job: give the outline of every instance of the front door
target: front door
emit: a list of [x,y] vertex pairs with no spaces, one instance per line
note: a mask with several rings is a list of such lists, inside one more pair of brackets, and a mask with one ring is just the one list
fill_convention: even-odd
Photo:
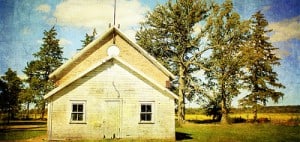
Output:
[[120,138],[120,103],[121,105],[120,100],[106,100],[105,103],[104,118],[103,124],[104,126],[104,138],[109,139]]

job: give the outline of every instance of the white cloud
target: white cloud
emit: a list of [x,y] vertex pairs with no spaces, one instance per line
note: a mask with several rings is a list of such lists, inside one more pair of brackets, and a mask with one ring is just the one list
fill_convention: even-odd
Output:
[[37,40],[36,43],[38,44],[42,44],[43,42],[43,40],[39,39],[41,40]]
[[300,40],[300,20],[300,16],[298,16],[291,19],[287,19],[279,22],[273,23],[270,24],[268,28],[273,29],[273,33],[275,33],[271,36],[270,41],[275,42],[287,41],[291,39],[298,39]]
[[271,9],[271,6],[264,6],[261,11],[263,12],[261,13],[265,13]]
[[63,47],[68,46],[72,44],[72,42],[64,38],[61,38],[59,42],[59,45]]
[[45,17],[46,22],[50,25],[55,25],[57,23],[57,19],[55,18],[51,18]]
[[36,7],[36,11],[43,12],[41,13],[46,13],[50,12],[51,9],[50,5],[46,4],[41,4],[43,5],[38,5],[40,6]]
[[26,27],[22,29],[22,34],[25,35],[30,35],[28,34],[32,33],[31,29],[28,27]]
[[281,59],[289,56],[290,54],[290,52],[286,50],[282,49],[279,49],[274,51],[277,57],[281,58]]
[[[114,5],[113,0],[88,0],[90,1],[82,0],[65,0],[56,7],[54,14],[54,16],[57,20],[57,24],[64,26],[69,26],[89,28],[96,28],[98,32],[98,30],[107,29],[109,24],[109,23],[113,23],[113,14],[114,8],[113,10]],[[116,24],[120,24],[123,31],[130,29],[138,24],[144,17],[149,8],[142,6],[139,0],[117,0],[116,20]]]
[[135,35],[137,30],[133,29],[134,28],[130,29],[129,28],[123,31],[123,29],[122,32],[124,32],[129,39],[130,37],[130,40],[135,41]]

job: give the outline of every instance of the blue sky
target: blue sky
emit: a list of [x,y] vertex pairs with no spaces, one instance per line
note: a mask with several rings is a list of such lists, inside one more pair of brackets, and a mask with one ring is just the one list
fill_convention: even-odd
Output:
[[[0,75],[3,75],[7,68],[11,68],[17,71],[20,76],[24,77],[22,71],[28,62],[33,59],[32,54],[38,51],[41,44],[41,40],[43,36],[43,31],[48,30],[55,24],[58,34],[61,44],[64,48],[64,57],[69,58],[76,53],[76,49],[80,48],[82,44],[80,41],[84,38],[85,33],[91,33],[95,27],[99,36],[108,29],[109,23],[113,23],[113,0],[0,0]],[[265,15],[270,24],[268,28],[273,29],[270,39],[274,46],[279,48],[277,55],[282,58],[280,67],[276,67],[280,80],[287,88],[280,90],[286,94],[278,105],[300,105],[300,23],[300,0],[233,0],[235,9],[244,19],[248,19],[255,11],[261,10]],[[117,18],[116,23],[121,24],[121,30],[131,38],[134,38],[135,33],[138,29],[138,23],[143,20],[146,13],[158,4],[163,4],[167,0],[117,0]],[[216,0],[219,2],[223,2],[223,0]]]

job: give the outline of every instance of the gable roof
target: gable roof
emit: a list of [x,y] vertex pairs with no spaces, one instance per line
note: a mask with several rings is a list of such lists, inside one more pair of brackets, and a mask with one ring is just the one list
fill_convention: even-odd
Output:
[[83,77],[87,74],[92,71],[98,67],[99,67],[107,62],[111,60],[115,60],[119,63],[123,65],[129,70],[137,74],[144,79],[149,83],[168,96],[174,99],[178,99],[178,96],[176,95],[172,92],[166,88],[162,86],[154,80],[147,76],[142,72],[136,69],[132,66],[121,59],[122,58],[112,56],[110,57],[108,57],[99,62],[98,62],[93,66],[83,72],[79,75],[77,76],[67,83],[58,87],[54,89],[44,96],[44,99],[46,99],[50,97],[60,91],[66,87],[70,85],[74,82]]
[[105,38],[115,33],[116,34],[117,34],[127,42],[142,55],[152,63],[167,76],[173,79],[175,79],[175,76],[169,71],[153,57],[148,53],[141,47],[137,44],[130,40],[126,35],[116,28],[114,27],[112,27],[101,36],[89,44],[74,56],[65,63],[58,68],[52,73],[49,76],[50,79],[58,78],[62,77],[64,74],[63,70],[71,66],[79,59],[92,48],[96,48],[96,44],[100,42],[103,42]]

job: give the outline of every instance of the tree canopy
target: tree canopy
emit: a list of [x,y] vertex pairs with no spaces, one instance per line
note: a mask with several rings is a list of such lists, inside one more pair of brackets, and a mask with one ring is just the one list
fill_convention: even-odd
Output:
[[[184,119],[185,99],[202,98],[209,100],[208,107],[208,113],[215,113],[219,116],[222,116],[221,122],[228,123],[228,116],[233,98],[241,94],[241,90],[246,88],[253,92],[253,73],[251,69],[258,65],[255,61],[262,62],[260,69],[263,73],[257,74],[264,74],[263,81],[259,86],[266,86],[283,87],[280,83],[276,82],[277,73],[272,70],[272,66],[279,64],[278,59],[274,54],[275,49],[267,41],[266,32],[259,32],[266,27],[266,20],[258,20],[259,14],[256,14],[256,17],[249,20],[242,20],[237,12],[234,11],[232,0],[226,0],[223,4],[211,3],[200,0],[180,0],[174,1],[170,0],[164,5],[158,5],[153,11],[148,13],[145,21],[141,23],[141,28],[136,35],[137,43],[147,50],[153,56],[178,77],[173,82],[173,87],[177,92],[179,96],[178,105],[178,120],[182,122]],[[258,101],[266,102],[267,98],[271,98],[276,101],[284,94],[269,88],[263,94],[269,94]],[[259,52],[255,47],[255,41],[265,48]],[[255,56],[260,54],[265,54],[263,58]],[[253,95],[247,95],[244,100],[247,98],[253,98]],[[200,72],[204,72],[203,76],[198,76]],[[261,36],[263,40],[257,41]],[[200,30],[194,30],[201,26]],[[219,114],[219,109],[221,109],[221,114]],[[258,24],[261,28],[257,28]]]
[[85,47],[94,40],[95,40],[95,38],[97,34],[96,29],[93,29],[93,33],[90,35],[86,33],[85,35],[85,39],[80,41],[82,42],[82,48],[80,49],[76,49],[79,50],[80,50],[84,48]]
[[248,59],[245,67],[247,71],[244,76],[245,87],[251,92],[244,97],[244,98],[240,100],[241,105],[247,106],[251,106],[254,110],[254,122],[257,118],[257,112],[259,105],[266,105],[267,101],[271,98],[274,102],[278,102],[279,98],[284,96],[284,94],[280,92],[275,90],[274,88],[285,88],[282,84],[278,82],[277,73],[273,70],[274,66],[280,65],[279,58],[276,56],[274,51],[277,50],[268,40],[269,39],[268,34],[271,30],[267,30],[268,22],[260,11],[258,11],[252,16],[251,21],[251,36],[248,42],[246,51],[245,55]]
[[57,68],[61,65],[64,59],[62,56],[63,52],[62,49],[63,49],[59,44],[59,39],[57,39],[57,33],[55,28],[54,26],[48,31],[44,31],[43,43],[42,44],[39,51],[38,52],[33,54],[34,58],[36,59],[30,62],[29,62],[25,68],[24,73],[27,75],[28,79],[26,80],[29,85],[29,91],[34,94],[34,100],[37,106],[41,109],[42,117],[43,118],[44,117],[45,109],[45,101],[43,98],[44,95],[55,87],[53,83],[49,78],[48,76]]
[[231,106],[232,97],[233,98],[240,94],[240,89],[242,86],[240,82],[241,78],[241,69],[244,64],[244,60],[243,55],[241,49],[245,44],[247,40],[247,34],[249,29],[249,25],[248,21],[241,21],[239,14],[233,11],[233,3],[230,1],[225,1],[222,5],[214,4],[211,12],[206,22],[207,37],[208,41],[208,46],[212,47],[212,52],[209,57],[206,64],[209,69],[205,73],[208,80],[208,88],[218,97],[220,97],[222,113],[222,117],[221,122],[228,123],[228,117],[229,109]]
[[196,71],[199,71],[203,67],[200,60],[201,55],[208,49],[200,48],[199,44],[203,35],[201,31],[195,31],[195,26],[200,26],[202,21],[207,17],[207,13],[209,9],[205,0],[178,0],[175,2],[170,0],[164,5],[158,5],[153,11],[148,13],[145,22],[141,22],[141,29],[137,32],[136,37],[137,43],[146,50],[172,72],[178,77],[173,83],[176,88],[179,95],[178,106],[178,121],[183,123],[185,114],[185,98],[191,98],[196,93],[195,88],[196,82],[200,82],[196,78],[191,75]]

